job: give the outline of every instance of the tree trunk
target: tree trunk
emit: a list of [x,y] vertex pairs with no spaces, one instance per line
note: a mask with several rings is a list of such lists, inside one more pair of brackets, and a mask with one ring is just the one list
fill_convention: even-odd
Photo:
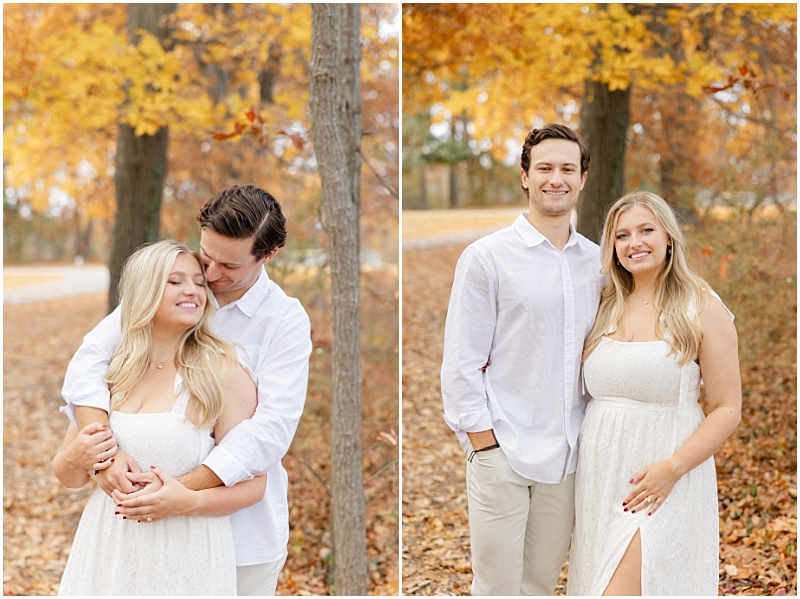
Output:
[[449,208],[456,208],[458,205],[457,174],[456,169],[458,164],[452,162],[447,165],[448,169],[449,191],[449,201],[448,199]]
[[[136,136],[132,126],[120,123],[115,160],[115,185],[116,213],[111,254],[109,264],[110,280],[108,308],[111,312],[118,305],[117,288],[121,270],[125,260],[136,248],[144,243],[157,240],[164,178],[167,168],[167,153],[168,127],[161,128],[153,135]],[[141,4],[131,3],[128,10],[128,35],[131,43],[138,43],[139,37],[134,30],[141,28],[158,37],[163,45],[169,34],[167,15],[175,11],[177,4]]]
[[696,121],[701,103],[679,89],[673,89],[671,94],[668,90],[660,95],[672,104],[661,112],[661,137],[659,146],[661,195],[678,211],[684,221],[699,224],[699,217],[694,201],[693,157],[698,148],[697,137],[692,130],[692,126]]
[[366,529],[365,504],[362,473],[361,430],[361,391],[359,269],[360,97],[359,65],[360,61],[360,6],[356,4],[312,4],[312,48],[309,72],[309,101],[314,149],[319,164],[330,256],[333,317],[333,350],[331,482],[332,494],[331,502],[335,588],[336,595],[367,595]]
[[589,150],[591,159],[588,177],[577,206],[578,220],[577,230],[591,240],[599,242],[605,211],[610,204],[624,194],[624,163],[630,104],[630,89],[610,91],[606,84],[594,81],[587,81],[580,114],[580,129],[582,140]]
[[425,210],[429,209],[427,190],[425,175],[425,169],[423,166],[419,166],[418,169],[420,176],[420,201],[419,208]]
[[274,104],[274,97],[273,93],[275,81],[277,77],[281,56],[281,50],[279,44],[274,42],[269,45],[267,62],[259,73],[260,99],[262,104]]
[[[694,201],[695,186],[698,179],[695,171],[702,168],[697,162],[699,143],[695,131],[698,120],[703,118],[701,100],[686,93],[686,81],[682,80],[669,85],[664,85],[657,95],[659,99],[660,131],[657,148],[660,158],[660,195],[668,200],[686,221],[698,224],[699,218]],[[659,42],[657,51],[670,56],[675,64],[685,63],[687,59],[680,30],[670,24],[667,12],[674,9],[671,5],[657,4],[652,6],[634,5],[628,10],[634,15],[644,15],[648,17],[647,28]]]

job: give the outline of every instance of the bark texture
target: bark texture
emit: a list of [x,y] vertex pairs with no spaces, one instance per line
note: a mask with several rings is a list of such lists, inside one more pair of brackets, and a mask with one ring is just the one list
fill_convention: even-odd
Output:
[[626,133],[628,126],[630,111],[630,89],[610,91],[606,84],[594,81],[586,81],[580,116],[582,140],[590,152],[590,168],[585,186],[580,196],[577,207],[578,217],[577,230],[589,239],[599,243],[605,211],[610,204],[624,194],[624,163],[626,144]]
[[[163,127],[153,135],[136,136],[133,127],[120,122],[115,161],[115,187],[116,213],[111,254],[109,263],[110,279],[108,308],[111,312],[118,303],[117,290],[120,274],[124,262],[135,249],[144,243],[157,240],[164,179],[167,168],[168,127]],[[131,43],[137,43],[139,39],[135,29],[144,29],[158,37],[162,44],[169,38],[167,16],[176,10],[176,4],[139,4],[133,3],[128,5],[128,36]]]
[[312,137],[321,180],[330,258],[333,314],[333,372],[331,422],[332,433],[331,468],[331,502],[335,587],[337,595],[367,595],[366,529],[365,504],[362,473],[359,272],[360,98],[360,4],[313,4],[312,9],[312,49],[309,76]]

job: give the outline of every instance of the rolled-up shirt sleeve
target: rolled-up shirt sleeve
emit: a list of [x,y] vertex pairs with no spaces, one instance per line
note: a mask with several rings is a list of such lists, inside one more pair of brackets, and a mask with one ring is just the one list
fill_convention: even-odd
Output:
[[231,430],[212,451],[204,462],[227,486],[264,474],[279,463],[288,450],[303,411],[308,383],[309,358],[312,348],[309,319],[305,311],[297,300],[292,300],[266,350],[261,352],[256,370],[258,405],[255,413],[251,419],[243,421]]
[[482,258],[475,246],[468,246],[457,263],[446,320],[441,385],[444,407],[444,418],[449,427],[456,432],[479,432],[493,428],[482,368],[490,357],[497,316],[497,279],[490,262]]
[[120,320],[120,308],[118,307],[107,316],[91,331],[85,336],[81,345],[69,363],[62,388],[62,395],[68,405],[60,407],[60,411],[68,416],[73,425],[78,426],[74,411],[76,406],[97,408],[109,412],[110,396],[106,379],[107,370],[114,352],[121,341]]

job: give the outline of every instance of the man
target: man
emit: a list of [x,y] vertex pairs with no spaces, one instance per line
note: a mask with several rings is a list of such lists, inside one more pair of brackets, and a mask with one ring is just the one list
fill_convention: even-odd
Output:
[[574,520],[573,490],[577,456],[577,440],[585,407],[579,385],[582,345],[594,322],[602,282],[598,247],[571,228],[570,217],[587,176],[590,155],[573,131],[563,125],[553,124],[529,132],[522,149],[521,184],[529,199],[529,213],[520,215],[512,225],[466,247],[457,264],[446,323],[441,384],[446,420],[469,455],[467,462],[467,488],[473,571],[472,595],[552,595],[568,548]]
[[[257,376],[258,406],[255,415],[230,431],[199,468],[181,477],[180,482],[193,490],[233,484],[267,473],[268,485],[263,501],[231,516],[237,563],[237,586],[239,595],[273,595],[287,554],[288,528],[287,475],[280,462],[289,447],[303,410],[308,380],[308,361],[311,350],[309,318],[297,299],[289,298],[267,275],[263,267],[286,242],[285,220],[278,202],[267,192],[252,185],[232,186],[206,202],[197,217],[201,225],[201,253],[217,310],[214,322],[214,331],[239,345],[240,357]],[[79,429],[95,421],[108,425],[109,393],[105,379],[108,363],[120,340],[119,308],[88,334],[70,363],[62,392],[68,404],[62,409]],[[140,474],[136,462],[118,450],[110,467],[97,473],[97,482],[109,496],[115,488],[127,494],[138,490],[131,481],[148,484],[156,481],[151,472]],[[176,507],[163,500],[155,484],[141,492],[136,507],[145,507],[153,519],[182,516]]]

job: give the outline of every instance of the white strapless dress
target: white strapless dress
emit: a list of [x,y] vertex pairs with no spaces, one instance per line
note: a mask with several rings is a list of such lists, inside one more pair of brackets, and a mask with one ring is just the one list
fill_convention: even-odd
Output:
[[704,415],[698,404],[700,369],[694,361],[680,367],[665,341],[624,343],[605,337],[583,365],[586,387],[593,399],[589,402],[580,435],[580,449],[576,480],[576,521],[570,556],[567,595],[602,595],[635,533],[639,529],[642,543],[642,595],[717,595],[719,541],[717,492],[714,459],[710,458],[679,479],[661,507],[650,517],[646,510],[633,514],[623,511],[622,502],[633,487],[628,481],[644,466],[667,459],[681,446],[703,421]]
[[[178,517],[149,523],[126,520],[115,514],[115,502],[98,487],[91,496],[83,512],[60,585],[59,595],[236,595],[236,573],[233,537],[228,517]],[[139,414],[111,413],[110,424],[121,449],[134,458],[143,472],[149,471],[151,465],[158,466],[176,478],[198,467],[215,445],[209,428],[199,429],[185,419],[188,396],[178,375],[175,390],[178,397],[171,413]]]

